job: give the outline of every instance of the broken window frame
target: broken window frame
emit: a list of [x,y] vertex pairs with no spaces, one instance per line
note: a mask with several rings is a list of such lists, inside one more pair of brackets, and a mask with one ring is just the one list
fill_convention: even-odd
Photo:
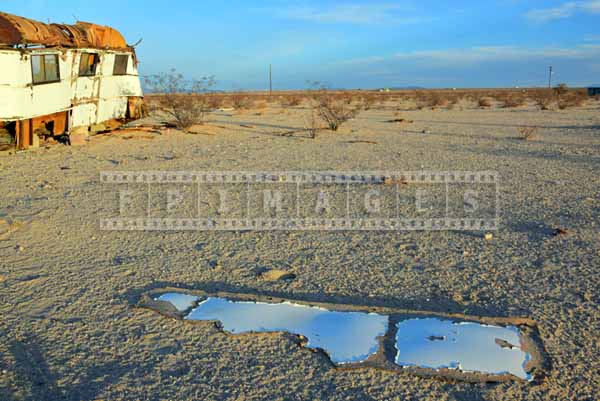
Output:
[[[59,55],[54,53],[41,53],[39,54],[32,54],[31,59],[30,66],[31,64],[32,84],[35,85],[42,85],[47,84],[56,83],[61,81],[60,72],[60,66]],[[46,67],[46,57],[53,57],[55,61],[56,75],[55,73],[56,78],[48,79],[48,75]],[[40,69],[43,74],[43,80],[36,80],[36,75],[34,69],[34,59],[40,59]]]
[[[80,58],[79,66],[79,70],[78,77],[92,77],[97,75],[97,69],[100,62],[100,56],[98,53],[88,52],[82,52]],[[90,61],[93,57],[93,62],[90,66]],[[85,70],[82,71],[82,69],[85,65]],[[86,61],[84,64],[84,59]]]
[[[116,76],[122,76],[127,75],[128,71],[129,62],[130,56],[129,54],[116,54],[115,56],[113,70],[113,75]],[[118,62],[119,59],[125,61]],[[119,67],[121,68],[117,71],[118,66]]]

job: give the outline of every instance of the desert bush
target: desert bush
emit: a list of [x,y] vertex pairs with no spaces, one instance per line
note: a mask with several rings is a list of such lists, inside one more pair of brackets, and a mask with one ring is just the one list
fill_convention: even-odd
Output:
[[214,94],[211,94],[207,95],[203,95],[206,96],[206,103],[211,110],[220,109],[223,105],[223,98],[220,96]]
[[264,99],[260,99],[253,102],[253,108],[262,110],[267,108],[268,106],[268,101]]
[[561,96],[558,100],[558,106],[560,110],[563,110],[576,107],[580,107],[584,106],[588,99],[587,95],[583,93],[577,91],[573,91]]
[[549,110],[550,106],[554,103],[555,99],[551,90],[547,89],[548,90],[539,90],[535,91],[530,95],[535,104],[542,110]]
[[333,95],[324,88],[313,95],[313,108],[316,114],[327,126],[331,131],[337,131],[341,125],[353,118],[357,115],[360,109],[359,106],[347,103],[346,99]]
[[507,96],[502,100],[504,109],[505,108],[512,108],[521,107],[525,105],[526,103],[526,99],[522,96],[516,94],[512,94]]
[[244,110],[252,108],[254,103],[252,99],[248,96],[242,93],[233,93],[229,98],[233,107],[240,110]]
[[481,108],[488,108],[492,107],[493,103],[493,99],[489,97],[482,97],[478,99],[478,106]]
[[208,98],[205,94],[208,89],[213,86],[215,82],[214,77],[204,77],[199,80],[186,80],[183,75],[173,69],[166,73],[161,73],[145,77],[144,81],[150,92],[157,94],[151,103],[151,107],[162,111],[173,118],[175,126],[180,129],[185,130],[196,124],[200,124],[204,123],[206,115],[210,110],[208,103]]
[[437,92],[431,92],[429,95],[429,101],[430,107],[447,107],[450,103],[450,98],[441,93]]
[[539,138],[538,134],[539,128],[540,127],[518,127],[517,130],[519,135],[518,138],[524,140],[534,140]]
[[294,107],[299,106],[302,102],[302,97],[297,95],[287,95],[285,96],[281,96],[280,98],[280,102],[281,106],[286,107]]
[[361,108],[365,110],[369,110],[373,108],[376,104],[378,104],[380,100],[378,96],[376,94],[372,93],[366,93],[361,96],[360,101]]
[[564,83],[561,83],[555,87],[553,91],[555,95],[555,96],[560,97],[566,95],[569,91],[568,85]]

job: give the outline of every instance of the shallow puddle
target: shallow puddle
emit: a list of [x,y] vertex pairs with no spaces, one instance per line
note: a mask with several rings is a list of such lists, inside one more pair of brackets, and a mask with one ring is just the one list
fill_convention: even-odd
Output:
[[415,366],[436,369],[448,368],[453,369],[459,369],[464,372],[478,372],[492,374],[500,374],[509,373],[526,380],[531,379],[525,371],[525,365],[529,359],[529,355],[521,349],[521,341],[519,331],[516,327],[498,327],[466,322],[458,323],[451,321],[433,318],[405,320],[397,324],[396,348],[397,354],[395,362],[401,366]]
[[160,296],[157,300],[171,303],[179,312],[185,312],[193,307],[200,299],[199,297],[178,293],[168,293]]
[[381,339],[387,336],[395,345],[395,364],[401,367],[415,367],[437,370],[444,368],[490,375],[510,374],[525,380],[531,380],[531,376],[526,372],[525,366],[532,357],[522,349],[521,333],[517,327],[503,327],[435,318],[408,318],[396,324],[397,333],[394,340],[388,315],[360,312],[341,312],[288,302],[272,303],[237,301],[215,297],[202,298],[178,293],[166,293],[155,299],[170,302],[180,313],[186,313],[185,319],[197,321],[219,321],[224,330],[233,334],[271,332],[287,332],[303,336],[307,339],[306,347],[324,350],[335,365],[362,363],[378,352]]
[[307,348],[321,348],[329,355],[332,362],[339,364],[354,363],[364,361],[378,350],[378,338],[386,334],[388,326],[388,316],[356,312],[335,312],[320,308],[288,303],[272,304],[249,302],[235,302],[220,298],[209,298],[199,304],[186,318],[187,320],[220,321],[224,330],[236,334],[252,332],[271,332],[284,331],[305,336],[308,340]]

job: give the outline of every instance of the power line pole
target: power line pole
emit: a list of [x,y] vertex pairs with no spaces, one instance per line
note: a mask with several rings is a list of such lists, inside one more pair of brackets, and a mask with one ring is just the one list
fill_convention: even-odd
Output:
[[552,89],[552,82],[553,68],[551,65],[549,68],[549,89]]
[[272,84],[272,66],[270,63],[269,68],[269,96],[272,96],[273,87]]

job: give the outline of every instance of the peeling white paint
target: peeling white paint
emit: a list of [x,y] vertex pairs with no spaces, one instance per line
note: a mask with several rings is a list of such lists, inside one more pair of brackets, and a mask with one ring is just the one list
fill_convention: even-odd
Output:
[[[0,50],[0,120],[9,121],[27,119],[71,110],[70,128],[96,124],[112,119],[125,117],[127,110],[127,97],[143,97],[142,90],[137,69],[135,65],[132,53],[91,49],[41,49],[22,52],[18,50]],[[32,85],[31,55],[54,54],[59,55],[60,82]],[[79,69],[80,57],[83,52],[100,54],[100,61],[94,77],[79,77]],[[127,75],[113,76],[114,61],[117,54],[130,54]]]

